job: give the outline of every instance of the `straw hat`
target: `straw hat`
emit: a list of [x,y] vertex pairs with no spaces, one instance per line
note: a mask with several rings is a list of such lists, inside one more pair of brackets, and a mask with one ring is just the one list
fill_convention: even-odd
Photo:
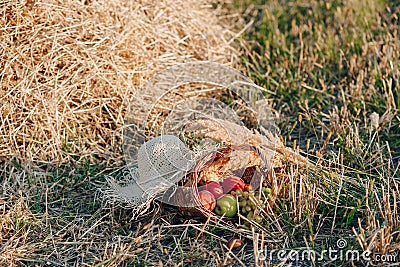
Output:
[[195,163],[194,156],[191,152],[178,137],[171,135],[162,135],[145,142],[139,149],[137,155],[137,166],[130,169],[130,176],[127,183],[123,185],[113,180],[109,181],[112,191],[112,195],[129,202],[134,209],[134,213],[140,215],[148,210],[151,201],[160,196],[182,179],[192,167]]

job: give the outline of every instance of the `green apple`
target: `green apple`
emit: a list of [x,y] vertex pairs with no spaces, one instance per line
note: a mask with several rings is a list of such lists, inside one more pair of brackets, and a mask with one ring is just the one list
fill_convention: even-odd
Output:
[[237,213],[238,210],[236,198],[230,194],[223,194],[217,201],[215,209],[215,213],[222,216],[223,215],[227,217],[234,217]]

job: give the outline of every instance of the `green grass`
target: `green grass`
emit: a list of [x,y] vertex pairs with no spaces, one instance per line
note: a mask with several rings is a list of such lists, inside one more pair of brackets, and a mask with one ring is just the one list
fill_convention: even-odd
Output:
[[[399,12],[400,6],[392,2],[378,1],[317,1],[236,1],[236,7],[246,11],[246,22],[254,20],[240,43],[245,43],[241,59],[249,75],[260,85],[275,93],[271,98],[280,115],[276,122],[288,146],[296,146],[311,159],[322,158],[322,169],[326,168],[333,175],[331,179],[320,176],[312,182],[322,189],[315,213],[305,212],[300,220],[293,220],[289,203],[284,203],[283,220],[286,227],[293,230],[294,242],[285,246],[291,248],[305,246],[303,239],[309,236],[314,246],[321,248],[323,242],[330,240],[334,241],[345,236],[355,241],[354,231],[359,232],[360,228],[369,229],[369,235],[380,230],[381,226],[371,226],[372,220],[367,218],[372,215],[381,225],[389,223],[388,217],[396,221],[391,228],[393,239],[385,244],[393,247],[400,237],[395,229],[399,229],[399,213],[382,216],[377,205],[387,193],[393,194],[389,204],[392,209],[398,207],[400,175],[398,170],[400,154],[399,82],[399,20],[395,14]],[[374,112],[380,115],[380,120],[378,129],[371,128],[370,115]],[[350,262],[332,262],[333,266],[340,266]],[[319,184],[318,179],[329,181],[326,185]],[[355,247],[361,249],[357,242],[352,242]]]

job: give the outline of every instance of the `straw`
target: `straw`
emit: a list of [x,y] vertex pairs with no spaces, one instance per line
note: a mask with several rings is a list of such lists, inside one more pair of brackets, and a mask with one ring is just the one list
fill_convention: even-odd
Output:
[[181,1],[166,0],[162,1],[121,1],[117,0],[103,1],[49,1],[3,1],[0,7],[0,155],[7,158],[16,157],[32,162],[64,162],[72,160],[115,161],[122,159],[121,144],[123,126],[127,103],[140,85],[160,71],[179,62],[206,60],[230,65],[236,56],[228,43],[230,34],[219,25],[218,10],[213,10],[207,2],[195,0]]

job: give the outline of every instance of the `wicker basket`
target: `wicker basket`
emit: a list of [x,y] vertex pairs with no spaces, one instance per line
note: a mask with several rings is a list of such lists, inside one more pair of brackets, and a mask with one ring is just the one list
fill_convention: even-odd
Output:
[[266,182],[271,189],[272,190],[269,202],[265,209],[270,211],[273,209],[276,198],[281,195],[284,182],[282,181],[278,181],[274,168],[271,163],[259,149],[253,146],[244,145],[242,146],[233,146],[225,147],[209,153],[204,156],[196,163],[191,172],[182,179],[174,196],[174,201],[183,215],[194,217],[199,216],[210,217],[213,219],[217,219],[221,218],[213,212],[204,209],[200,201],[198,187],[198,183],[202,182],[200,179],[202,172],[208,167],[217,162],[222,166],[229,163],[232,159],[233,155],[237,156],[242,154],[251,153],[260,159],[257,165],[241,166],[229,170],[228,173],[222,173],[222,175],[227,174],[232,174],[242,178],[246,183],[257,184],[261,185],[262,181]]

